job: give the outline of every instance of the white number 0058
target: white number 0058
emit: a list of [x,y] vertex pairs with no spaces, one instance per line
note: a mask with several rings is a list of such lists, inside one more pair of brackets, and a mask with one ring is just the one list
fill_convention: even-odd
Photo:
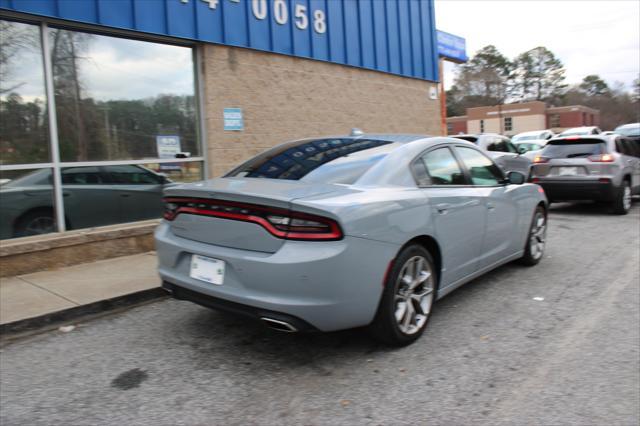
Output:
[[[288,22],[289,12],[286,0],[252,0],[251,10],[255,18],[259,20],[265,20],[268,14],[268,5],[270,2],[273,6],[273,16],[276,23],[280,25],[284,25]],[[309,20],[306,6],[299,4],[295,4],[294,9],[294,18],[295,26],[301,30],[305,30],[309,24]],[[314,31],[321,34],[326,32],[326,18],[324,10],[313,10],[313,25]]]

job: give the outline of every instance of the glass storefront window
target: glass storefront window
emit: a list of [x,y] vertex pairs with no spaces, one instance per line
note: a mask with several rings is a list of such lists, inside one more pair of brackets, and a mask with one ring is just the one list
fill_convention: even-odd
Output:
[[[197,117],[193,48],[156,43],[0,20],[0,240],[58,231],[57,223],[70,230],[161,218],[163,188],[176,183],[197,181],[203,179],[203,161],[191,159],[203,155],[197,132]],[[60,160],[53,161],[49,152],[51,140],[45,82],[53,87]],[[53,172],[60,169],[61,186],[55,186]],[[41,35],[51,44],[48,53],[42,50]],[[45,72],[43,55],[51,60],[51,72]],[[62,204],[56,212],[54,194],[60,195]],[[180,157],[176,163],[161,162]],[[119,164],[131,160],[142,164]]]
[[157,137],[167,135],[178,137],[181,152],[189,152],[191,156],[200,156],[200,151],[196,133],[196,118],[194,68],[191,48],[57,29],[50,29],[51,56],[61,158],[62,162],[142,159],[159,157]]
[[15,164],[45,163],[50,161],[49,152],[48,130],[44,72],[40,39],[40,31],[39,26],[0,20],[0,165]]
[[54,210],[52,176],[51,169],[38,169],[36,170],[16,170],[0,172],[0,239],[12,238],[56,232],[56,226]]

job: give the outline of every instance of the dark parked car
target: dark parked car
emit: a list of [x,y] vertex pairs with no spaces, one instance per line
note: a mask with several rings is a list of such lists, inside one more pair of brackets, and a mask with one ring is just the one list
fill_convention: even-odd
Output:
[[[77,229],[160,217],[162,210],[162,188],[171,181],[164,176],[139,165],[111,165],[103,166],[71,167],[62,169],[61,174],[66,225],[68,229]],[[0,188],[0,239],[41,234],[55,231],[55,221],[53,205],[52,178],[50,170],[42,169],[3,184]]]

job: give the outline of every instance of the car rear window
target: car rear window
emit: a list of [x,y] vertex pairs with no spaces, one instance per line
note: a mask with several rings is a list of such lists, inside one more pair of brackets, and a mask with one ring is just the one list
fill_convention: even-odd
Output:
[[596,139],[579,139],[569,141],[565,140],[549,142],[542,151],[540,155],[549,158],[579,158],[606,153],[606,145],[602,140]]
[[353,183],[375,164],[382,159],[399,144],[388,141],[367,139],[342,139],[341,138],[298,141],[279,146],[260,154],[228,173],[225,177],[241,177],[274,179],[297,180],[308,182],[337,183],[348,184]]
[[625,136],[637,137],[640,136],[640,124],[636,125],[630,125],[620,126],[615,129],[614,132]]
[[459,139],[474,143],[477,143],[478,138],[474,136],[453,136],[457,139]]

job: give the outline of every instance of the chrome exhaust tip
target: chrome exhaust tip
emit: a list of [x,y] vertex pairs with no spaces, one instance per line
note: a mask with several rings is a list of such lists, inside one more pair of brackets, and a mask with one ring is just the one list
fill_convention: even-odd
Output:
[[287,332],[297,332],[298,330],[297,328],[287,322],[274,319],[265,317],[259,318],[270,328],[278,331]]

